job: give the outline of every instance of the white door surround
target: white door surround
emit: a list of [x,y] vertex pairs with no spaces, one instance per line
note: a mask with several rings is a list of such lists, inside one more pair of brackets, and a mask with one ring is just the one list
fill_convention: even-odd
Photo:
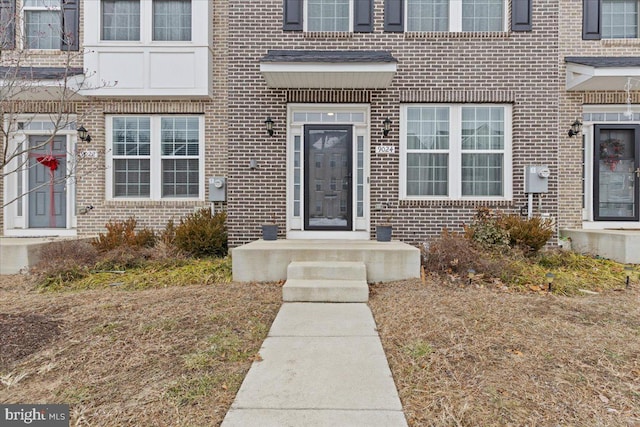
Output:
[[[287,239],[336,239],[369,240],[370,232],[369,182],[370,124],[370,104],[289,104],[287,110],[287,210],[286,233]],[[326,182],[309,183],[305,181],[305,165],[310,163],[305,150],[305,126],[330,125],[340,127],[350,127],[352,136],[351,153],[351,163],[352,177],[348,183],[342,181],[334,185],[350,185],[351,197],[350,209],[343,209],[344,212],[352,211],[349,219],[351,230],[305,230],[305,200],[309,199],[305,194],[306,188],[317,188],[317,192],[332,189],[334,184],[330,179]],[[345,161],[343,158],[333,160],[328,158],[327,162]]]

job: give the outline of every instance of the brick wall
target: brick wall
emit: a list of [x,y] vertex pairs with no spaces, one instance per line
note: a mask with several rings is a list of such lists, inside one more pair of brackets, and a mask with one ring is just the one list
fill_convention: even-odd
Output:
[[[398,61],[397,73],[389,89],[370,91],[371,109],[371,145],[399,145],[398,131],[400,104],[404,102],[486,102],[486,94],[500,94],[505,102],[513,103],[513,203],[499,203],[501,210],[517,210],[527,202],[523,190],[523,166],[527,164],[547,164],[551,166],[550,192],[543,200],[543,210],[557,217],[558,193],[558,90],[561,78],[558,73],[558,2],[554,0],[534,0],[533,31],[520,33],[456,34],[438,33],[408,34],[383,32],[383,0],[375,0],[375,26],[373,34],[308,34],[282,31],[282,0],[268,0],[257,2],[230,0],[230,38],[229,89],[230,122],[229,133],[229,242],[233,246],[258,238],[260,224],[275,213],[282,230],[286,219],[285,169],[286,155],[286,102],[290,91],[268,89],[259,71],[259,62],[269,49],[388,50]],[[470,219],[479,203],[461,202],[401,202],[398,197],[399,155],[379,155],[371,153],[371,204],[384,203],[389,205],[389,211],[372,213],[372,229],[381,215],[393,214],[394,236],[408,242],[415,243],[437,235],[444,226],[456,229]],[[331,96],[315,90],[308,98],[312,103],[315,92],[317,102],[345,97],[335,90]],[[267,137],[263,122],[268,115],[274,119],[275,137]],[[394,122],[389,138],[382,138],[382,122],[388,116]],[[260,168],[249,171],[250,158],[257,158]]]

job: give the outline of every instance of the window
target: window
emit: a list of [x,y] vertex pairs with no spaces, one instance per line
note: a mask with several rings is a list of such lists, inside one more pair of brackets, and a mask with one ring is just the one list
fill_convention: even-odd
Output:
[[102,0],[102,40],[123,41],[136,41],[140,40],[140,0]]
[[30,49],[60,49],[62,40],[62,23],[61,0],[25,0],[24,5],[25,48]]
[[350,0],[306,0],[307,20],[307,31],[350,31],[350,13],[351,9]]
[[336,32],[348,31],[357,32],[373,32],[374,0],[283,0],[283,31]]
[[201,118],[193,116],[172,116],[168,117],[152,116],[115,116],[110,119],[110,141],[111,149],[107,159],[112,165],[112,181],[109,192],[111,198],[141,198],[154,200],[168,198],[201,198],[202,188],[201,179],[203,166],[201,157],[203,140]]
[[153,5],[153,40],[158,41],[191,41],[191,0],[154,0]]
[[638,38],[638,0],[602,0],[602,38]]
[[407,31],[466,31],[473,32],[504,31],[505,13],[504,0],[407,0],[406,16]]
[[511,197],[510,175],[511,171],[511,107],[506,105],[473,105],[467,104],[445,105],[431,105],[406,105],[402,110],[401,167],[401,197],[406,198],[475,199],[489,198],[494,199],[503,199]]

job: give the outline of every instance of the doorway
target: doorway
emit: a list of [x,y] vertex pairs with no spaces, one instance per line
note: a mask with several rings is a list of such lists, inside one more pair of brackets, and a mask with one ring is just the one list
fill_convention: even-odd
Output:
[[313,230],[349,231],[353,229],[352,206],[353,182],[352,153],[353,149],[352,142],[353,131],[351,126],[341,125],[304,125],[304,155],[305,161],[304,192],[305,196],[304,211],[304,230]]

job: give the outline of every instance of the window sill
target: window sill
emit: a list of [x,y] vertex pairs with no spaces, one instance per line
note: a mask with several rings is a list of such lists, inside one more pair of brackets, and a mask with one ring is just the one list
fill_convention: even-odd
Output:
[[196,206],[204,206],[204,203],[209,204],[203,200],[205,199],[196,198],[190,199],[167,199],[159,200],[141,199],[138,198],[134,199],[110,199],[105,201],[105,208],[124,206],[127,205],[135,205],[139,206],[142,205],[146,208],[155,207],[173,207]]
[[515,206],[513,200],[503,199],[401,199],[399,202],[399,206],[422,206],[437,207],[444,206],[448,207],[452,206],[457,207],[472,207],[481,206],[504,207],[511,207]]
[[324,31],[322,32],[303,32],[304,38],[315,39],[340,39],[353,38],[355,33],[351,32],[345,32],[347,31],[335,32]]
[[604,46],[610,47],[617,46],[640,46],[640,39],[638,38],[635,38],[631,39],[602,39],[600,43]]
[[489,38],[493,39],[498,38],[510,38],[510,32],[504,31],[476,32],[456,32],[436,31],[434,32],[405,32],[404,35],[405,39],[458,39],[481,38]]

